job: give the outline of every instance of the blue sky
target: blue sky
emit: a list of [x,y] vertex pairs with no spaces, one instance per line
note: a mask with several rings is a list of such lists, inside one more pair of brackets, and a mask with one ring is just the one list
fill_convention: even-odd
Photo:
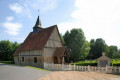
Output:
[[[16,41],[20,43],[24,41],[24,40],[27,36],[32,30],[32,29],[35,24],[38,14],[39,14],[41,19],[42,25],[43,28],[51,26],[57,24],[59,29],[59,32],[63,34],[67,31],[65,30],[70,30],[73,28],[82,28],[85,34],[87,40],[90,41],[90,39],[95,38],[93,39],[99,38],[103,38],[109,46],[110,45],[117,45],[120,49],[120,36],[119,38],[120,30],[120,0],[1,0],[0,3],[0,40],[5,40]],[[38,13],[38,10],[40,10],[40,12]]]

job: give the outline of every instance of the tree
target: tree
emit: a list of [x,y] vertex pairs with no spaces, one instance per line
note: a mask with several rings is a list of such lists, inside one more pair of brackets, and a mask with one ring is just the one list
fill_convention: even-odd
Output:
[[90,49],[88,57],[88,59],[92,60],[92,58],[96,55],[92,55],[95,53],[95,40],[93,39],[91,39],[90,44]]
[[1,41],[0,42],[0,60],[4,60],[5,61],[14,59],[13,58],[13,54],[18,47],[20,45],[16,42],[13,43],[8,40],[6,41],[7,40],[3,40]]
[[95,59],[99,58],[102,54],[102,52],[107,52],[107,46],[105,42],[102,38],[99,38],[95,40],[93,38],[90,42],[91,44],[90,49],[91,47],[90,51],[90,55],[91,53],[93,55],[93,59]]
[[62,40],[62,44],[65,45],[65,43],[64,38],[62,34],[60,34],[61,40]]
[[84,33],[82,30],[83,29],[73,29],[69,32],[68,30],[65,34],[64,37],[65,44],[68,48],[70,55],[70,57],[71,61],[75,61],[73,62],[80,60],[80,59],[84,59],[88,54],[89,50],[89,45],[85,38]]
[[107,56],[108,54],[108,58],[109,57],[112,59],[118,58],[116,57],[119,56],[119,51],[117,46],[109,46],[109,50]]

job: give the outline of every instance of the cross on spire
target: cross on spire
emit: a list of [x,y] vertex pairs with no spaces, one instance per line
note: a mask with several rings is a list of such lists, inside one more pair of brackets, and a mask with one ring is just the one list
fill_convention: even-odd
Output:
[[38,8],[38,16],[40,14],[40,10]]

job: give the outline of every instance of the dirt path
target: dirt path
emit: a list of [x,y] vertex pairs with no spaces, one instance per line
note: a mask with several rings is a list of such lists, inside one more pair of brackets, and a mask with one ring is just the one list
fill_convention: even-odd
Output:
[[38,80],[120,80],[120,75],[115,75],[102,73],[94,72],[86,72],[72,71],[59,71],[55,72],[51,72],[53,73],[47,75],[44,77]]

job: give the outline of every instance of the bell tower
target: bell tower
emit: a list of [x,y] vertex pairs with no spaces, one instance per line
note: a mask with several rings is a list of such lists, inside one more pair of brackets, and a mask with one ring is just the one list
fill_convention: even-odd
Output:
[[40,17],[38,16],[35,26],[33,28],[33,33],[37,33],[41,28],[42,30],[41,24]]

